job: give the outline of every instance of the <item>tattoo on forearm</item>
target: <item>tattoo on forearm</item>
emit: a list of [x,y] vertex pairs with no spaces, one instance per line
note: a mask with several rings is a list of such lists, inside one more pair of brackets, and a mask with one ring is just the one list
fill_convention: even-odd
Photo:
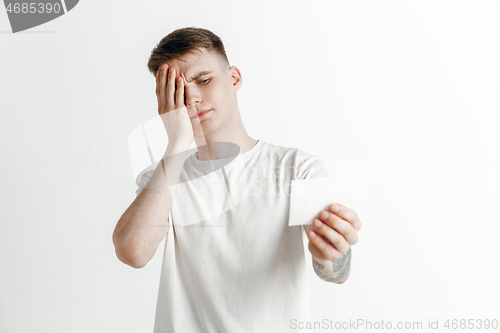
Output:
[[320,278],[324,278],[324,276],[322,272],[322,269],[324,269],[324,266],[320,264],[313,258],[313,267],[315,272]]
[[[313,267],[315,272],[320,278],[329,282],[337,282],[341,281],[347,277],[349,273],[350,269],[351,261],[351,247],[349,250],[338,259],[331,261],[331,269],[326,269],[325,271],[325,266],[319,263],[313,258]],[[332,274],[334,275],[332,278]]]
[[349,250],[338,259],[333,261],[332,260],[333,268],[333,272],[334,272],[338,273],[335,279],[338,281],[343,280],[349,273],[351,262],[351,248],[349,248]]

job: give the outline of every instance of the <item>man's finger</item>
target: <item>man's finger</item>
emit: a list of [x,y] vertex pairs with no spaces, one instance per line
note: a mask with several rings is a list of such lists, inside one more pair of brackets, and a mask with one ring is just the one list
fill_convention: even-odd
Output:
[[[340,204],[336,203],[330,205],[329,210],[334,214],[338,216],[352,224],[352,225],[356,230],[360,230],[361,226],[361,223],[357,214],[355,211],[348,208]],[[335,209],[338,208],[340,209]]]
[[317,233],[313,230],[312,230],[308,232],[308,237],[311,242],[324,254],[324,256],[330,260],[335,260],[341,257],[342,254],[338,251],[327,241],[319,234]]
[[161,70],[160,77],[160,86],[159,84],[160,96],[161,108],[162,108],[161,112],[163,113],[166,112],[166,73],[168,69],[169,65],[167,65]]
[[346,253],[349,248],[349,244],[343,235],[342,235],[320,220],[316,218],[313,222],[313,230],[317,233],[325,237],[327,242],[329,242],[335,249],[341,253]]
[[160,80],[162,72],[162,64],[157,71],[156,76],[156,92],[158,103],[159,109],[161,106],[161,92],[160,85],[161,81]]
[[342,235],[350,245],[357,243],[358,239],[357,231],[352,224],[338,216],[328,211],[324,210],[319,215],[319,219]]
[[183,79],[180,75],[176,80],[177,81],[176,84],[177,88],[176,89],[176,98],[175,96],[176,109],[181,108],[186,105],[184,105],[184,84]]
[[166,99],[167,111],[171,111],[175,109],[175,89],[176,91],[175,82],[175,67],[170,67],[168,72],[166,76],[167,76]]

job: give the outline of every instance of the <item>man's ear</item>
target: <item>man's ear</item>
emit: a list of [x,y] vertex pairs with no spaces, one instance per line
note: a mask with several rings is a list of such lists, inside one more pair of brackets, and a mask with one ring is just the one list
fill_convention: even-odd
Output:
[[231,66],[228,70],[230,73],[230,80],[232,87],[236,88],[237,91],[241,86],[242,84],[242,78],[241,73],[237,67],[235,66]]

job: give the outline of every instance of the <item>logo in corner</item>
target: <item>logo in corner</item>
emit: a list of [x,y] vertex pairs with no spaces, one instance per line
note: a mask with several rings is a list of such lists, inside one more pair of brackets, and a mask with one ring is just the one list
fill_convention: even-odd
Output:
[[10,0],[4,0],[5,6],[13,33],[19,32],[25,30],[38,26],[55,19],[65,14],[75,7],[80,0],[50,0],[31,2],[14,1]]

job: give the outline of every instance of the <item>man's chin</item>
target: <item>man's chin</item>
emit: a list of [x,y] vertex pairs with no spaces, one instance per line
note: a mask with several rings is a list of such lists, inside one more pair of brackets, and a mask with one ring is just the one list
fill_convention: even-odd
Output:
[[211,130],[205,128],[201,131],[196,131],[194,132],[194,136],[195,140],[209,140],[212,136],[214,132],[215,131]]

